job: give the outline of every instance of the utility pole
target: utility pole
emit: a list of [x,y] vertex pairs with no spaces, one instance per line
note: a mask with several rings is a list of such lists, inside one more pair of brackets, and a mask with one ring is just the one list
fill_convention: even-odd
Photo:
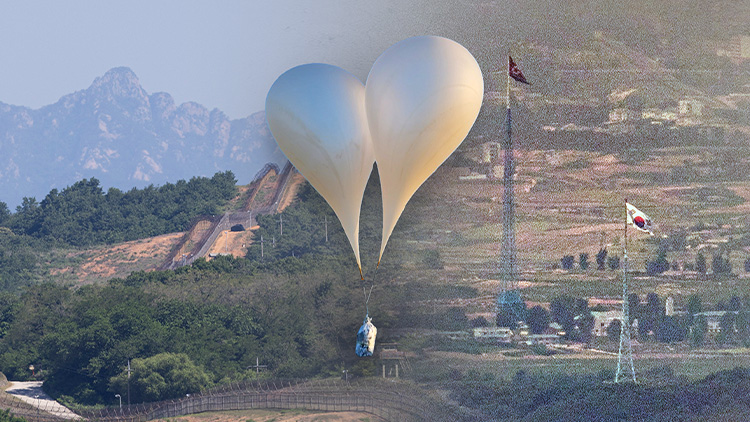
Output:
[[259,359],[260,358],[256,357],[256,365],[249,366],[248,369],[253,368],[257,369],[256,370],[256,373],[259,373],[259,370],[262,368],[267,368],[267,365],[259,365]]
[[279,222],[280,226],[280,236],[283,236],[283,216],[284,215],[280,214],[280,218]]
[[127,391],[128,399],[128,405],[129,407],[131,403],[130,392],[130,384],[131,372],[130,359],[128,359],[127,373],[128,373]]
[[325,241],[327,244],[328,240],[328,236],[327,223],[327,216],[324,216],[325,232]]
[[264,254],[264,250],[263,245],[264,241],[263,239],[263,235],[261,235],[260,243],[261,245],[261,258],[263,258]]

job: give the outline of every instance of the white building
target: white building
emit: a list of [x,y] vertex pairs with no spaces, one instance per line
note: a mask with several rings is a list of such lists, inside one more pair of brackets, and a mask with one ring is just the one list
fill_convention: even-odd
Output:
[[504,327],[477,327],[473,329],[473,335],[475,339],[479,340],[497,342],[504,343],[508,343],[512,342],[513,338],[513,331],[508,328]]
[[697,99],[693,98],[688,98],[679,101],[678,106],[678,112],[681,117],[701,117],[703,110],[703,103]]
[[733,36],[728,42],[717,49],[717,55],[728,57],[732,59],[739,60],[750,58],[750,36]]
[[612,310],[610,311],[596,311],[590,312],[594,318],[594,325],[591,333],[595,336],[607,336],[606,328],[615,320],[622,320],[622,310]]
[[[706,320],[708,333],[717,334],[721,332],[721,320],[728,311],[706,311],[699,313],[695,314],[695,319],[699,316],[703,316]],[[736,314],[738,312],[732,312]]]
[[543,344],[547,346],[560,343],[560,336],[556,334],[529,334],[526,338],[526,344],[528,345]]
[[609,123],[613,123],[624,122],[632,120],[636,117],[636,113],[632,110],[625,108],[616,108],[611,110],[609,114]]

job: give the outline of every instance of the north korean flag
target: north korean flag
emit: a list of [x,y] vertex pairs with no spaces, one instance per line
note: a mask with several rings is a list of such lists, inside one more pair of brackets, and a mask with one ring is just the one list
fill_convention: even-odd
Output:
[[520,82],[531,85],[528,81],[527,81],[519,68],[509,55],[509,73],[510,77]]

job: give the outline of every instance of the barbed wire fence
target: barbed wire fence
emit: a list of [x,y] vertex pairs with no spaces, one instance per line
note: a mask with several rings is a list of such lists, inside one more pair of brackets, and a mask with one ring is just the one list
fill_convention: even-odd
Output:
[[[296,409],[331,412],[347,411],[368,413],[387,421],[409,422],[426,421],[457,421],[461,419],[450,407],[445,405],[439,398],[409,382],[378,379],[362,379],[347,381],[334,379],[318,380],[278,380],[271,380],[234,383],[200,393],[188,395],[184,398],[159,402],[100,408],[74,408],[70,409],[80,418],[91,421],[124,422],[142,422],[157,419],[172,418],[201,412],[261,409]],[[44,404],[38,408],[3,392],[0,396],[0,407],[10,410],[12,414],[25,418],[30,422],[59,422],[70,420],[75,416],[63,412],[64,408]]]

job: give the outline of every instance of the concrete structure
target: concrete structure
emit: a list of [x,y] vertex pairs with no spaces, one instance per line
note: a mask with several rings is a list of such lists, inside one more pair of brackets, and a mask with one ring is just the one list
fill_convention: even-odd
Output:
[[616,108],[611,110],[609,114],[609,123],[613,123],[624,122],[631,120],[635,118],[638,113],[634,111],[626,108]]
[[397,343],[384,343],[379,345],[379,357],[382,367],[382,378],[390,377],[399,378],[399,369],[409,369],[409,364],[405,352],[402,352],[397,349]]
[[679,101],[678,106],[678,112],[681,117],[701,117],[703,110],[703,103],[695,98],[687,98]]
[[[726,313],[731,311],[706,311],[699,313],[695,314],[695,318],[702,316],[706,319],[707,325],[707,332],[711,334],[717,334],[721,332],[721,320]],[[731,313],[737,314],[737,312],[733,312]]]
[[594,325],[592,330],[592,334],[599,337],[607,335],[606,328],[615,320],[622,320],[623,314],[621,310],[612,310],[610,311],[605,311],[601,312],[597,311],[591,312],[591,313],[594,318]]
[[666,316],[672,316],[675,314],[674,303],[674,299],[672,296],[668,296],[666,300],[665,305],[665,312]]
[[731,38],[728,42],[717,49],[717,55],[720,56],[728,57],[735,60],[742,60],[750,58],[750,36],[740,35]]
[[483,341],[503,343],[512,343],[514,333],[511,329],[504,327],[477,327],[473,329],[473,335],[476,340]]
[[531,334],[526,337],[526,344],[528,345],[543,344],[547,346],[560,343],[560,336],[556,334]]

